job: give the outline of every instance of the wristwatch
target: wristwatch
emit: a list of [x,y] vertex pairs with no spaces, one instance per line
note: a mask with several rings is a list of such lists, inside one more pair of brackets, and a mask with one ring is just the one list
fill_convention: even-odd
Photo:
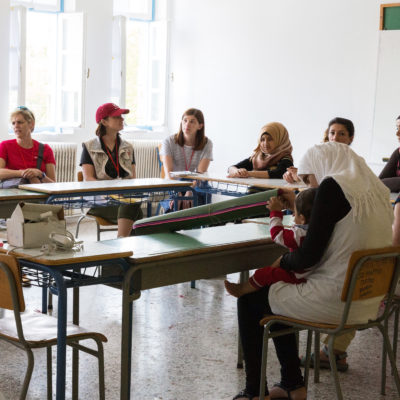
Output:
[[44,172],[42,172],[42,176],[41,179],[44,179],[46,177],[46,173]]

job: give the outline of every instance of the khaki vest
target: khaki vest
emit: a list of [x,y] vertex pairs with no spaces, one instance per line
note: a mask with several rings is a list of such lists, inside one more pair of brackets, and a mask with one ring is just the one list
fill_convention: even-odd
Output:
[[[100,139],[97,137],[84,143],[86,148],[89,153],[93,162],[96,176],[97,179],[102,180],[108,180],[113,179],[105,173],[105,167],[108,160],[108,155],[102,150]],[[121,139],[120,141],[120,145],[118,149],[118,158],[121,168],[128,172],[128,176],[125,177],[125,179],[133,178],[132,173],[133,146],[126,141]]]

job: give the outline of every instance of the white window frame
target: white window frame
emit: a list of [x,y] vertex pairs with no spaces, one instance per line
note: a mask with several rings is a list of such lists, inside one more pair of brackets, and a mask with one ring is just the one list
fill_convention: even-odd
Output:
[[[123,16],[139,20],[146,21],[144,20],[150,21],[154,20],[154,16],[155,2],[154,0],[114,0],[114,16]],[[135,11],[132,3],[139,2],[143,3],[143,7],[144,11],[140,12]]]
[[53,4],[49,4],[48,2],[39,0],[11,0],[11,6],[24,6],[27,8],[39,11],[43,11],[58,12],[63,11],[64,4],[64,0],[51,0]]

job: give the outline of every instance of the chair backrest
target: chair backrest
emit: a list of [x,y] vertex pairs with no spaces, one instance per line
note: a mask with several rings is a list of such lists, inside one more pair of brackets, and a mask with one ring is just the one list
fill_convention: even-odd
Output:
[[15,310],[22,313],[25,309],[25,305],[22,287],[20,270],[16,258],[10,255],[0,254],[0,308]]
[[77,174],[77,178],[78,182],[82,182],[83,180],[83,173],[82,171],[78,171]]
[[350,301],[349,296],[351,296],[351,300],[363,300],[385,295],[389,293],[393,294],[398,279],[399,271],[400,246],[389,247],[356,251],[351,255],[343,288],[341,298],[342,301]]
[[165,172],[163,167],[163,163],[160,156],[162,144],[160,143],[157,147],[157,154],[160,167],[160,172],[161,178],[165,178]]

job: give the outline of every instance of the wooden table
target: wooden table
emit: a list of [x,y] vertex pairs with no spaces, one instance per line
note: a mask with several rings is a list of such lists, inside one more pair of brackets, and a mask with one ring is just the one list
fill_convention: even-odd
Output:
[[[52,277],[54,284],[50,287],[58,296],[58,335],[59,339],[57,347],[57,399],[65,399],[65,347],[67,299],[67,288],[93,284],[119,284],[122,289],[121,373],[121,399],[126,400],[130,398],[131,359],[132,343],[132,302],[139,298],[142,290],[180,283],[199,279],[216,277],[220,275],[246,271],[270,264],[286,250],[272,242],[269,233],[269,226],[261,224],[236,224],[230,225],[169,233],[164,233],[117,239],[86,244],[82,253],[60,252],[54,255],[39,255],[39,249],[17,249],[15,255],[19,257],[22,266],[45,273]],[[86,276],[80,273],[85,267],[102,264],[102,275],[97,277]],[[6,251],[11,247],[6,245],[1,251]],[[74,314],[74,323],[79,320]]]

